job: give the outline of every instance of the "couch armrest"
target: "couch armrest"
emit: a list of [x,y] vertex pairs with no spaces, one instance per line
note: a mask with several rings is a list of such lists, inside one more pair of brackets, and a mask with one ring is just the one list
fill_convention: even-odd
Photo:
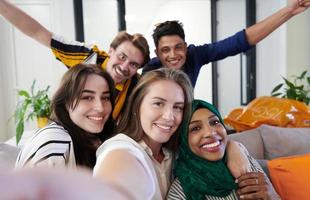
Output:
[[19,152],[19,148],[8,144],[2,143],[0,143],[0,169],[2,170],[13,169],[15,165],[15,162]]

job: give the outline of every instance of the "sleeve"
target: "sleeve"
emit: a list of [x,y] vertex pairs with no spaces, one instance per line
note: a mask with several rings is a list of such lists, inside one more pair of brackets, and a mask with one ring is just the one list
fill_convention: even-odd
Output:
[[246,152],[245,153],[247,156],[249,160],[250,164],[250,170],[253,172],[260,172],[264,174],[266,182],[271,185],[272,185],[270,180],[258,162],[251,156],[250,155],[246,148],[243,144],[239,143],[239,146],[243,148],[242,149]]
[[169,200],[186,200],[186,197],[184,193],[183,189],[179,180],[177,179],[175,179],[175,180],[172,184],[170,188],[166,199]]
[[145,74],[147,72],[158,69],[162,67],[162,65],[158,57],[154,57],[156,58],[152,58],[144,67],[143,65],[142,74]]
[[27,142],[19,154],[16,163],[16,168],[29,167],[35,167],[42,166],[55,167],[59,168],[67,166],[70,155],[72,151],[72,142],[69,135],[61,129],[53,128],[49,127],[42,130],[37,133],[31,140],[32,141]]
[[200,65],[202,65],[206,64],[210,62],[217,61],[225,58],[229,56],[233,56],[246,51],[252,47],[248,42],[246,37],[245,30],[242,30],[231,36],[227,38],[213,43],[201,45],[202,46],[196,46],[196,57],[201,60],[200,61]]
[[96,57],[95,59],[93,59],[96,54],[93,49],[93,48],[97,48],[95,46],[93,47],[90,45],[86,45],[83,43],[76,41],[69,41],[62,37],[57,35],[53,35],[51,42],[51,49],[56,58],[64,64],[69,68],[90,59],[91,58],[96,61]]

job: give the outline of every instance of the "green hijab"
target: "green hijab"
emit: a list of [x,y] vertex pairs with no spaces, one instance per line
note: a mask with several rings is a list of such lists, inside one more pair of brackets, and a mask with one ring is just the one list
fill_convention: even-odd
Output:
[[[191,119],[186,119],[182,125],[180,144],[179,151],[179,156],[176,161],[175,166],[174,173],[181,183],[183,189],[187,199],[190,200],[198,200],[205,199],[205,195],[208,195],[222,197],[229,195],[232,190],[237,188],[233,177],[228,169],[225,160],[226,152],[222,160],[216,161],[209,161],[202,158],[193,153],[190,148],[188,142],[188,125]],[[190,118],[195,111],[200,108],[205,108],[209,110],[215,114],[223,124],[223,121],[217,109],[212,105],[204,101],[200,100],[194,100],[192,104],[192,113],[190,116]]]

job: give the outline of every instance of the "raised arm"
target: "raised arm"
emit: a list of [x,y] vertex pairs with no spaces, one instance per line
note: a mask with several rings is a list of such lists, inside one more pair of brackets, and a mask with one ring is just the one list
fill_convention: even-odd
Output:
[[146,171],[145,166],[134,156],[126,150],[121,149],[119,150],[112,150],[103,158],[99,156],[96,162],[96,165],[93,172],[94,177],[103,179],[129,193],[136,199],[149,199],[149,195],[154,192],[154,185],[151,178]]
[[23,11],[12,4],[5,0],[0,0],[0,14],[5,18],[14,26],[22,32],[35,40],[48,47],[50,47],[51,37],[52,39],[52,33],[44,27],[34,19]]
[[287,21],[294,16],[304,11],[309,7],[310,7],[310,0],[289,0],[287,6],[281,9],[272,15],[268,17],[262,21],[255,24],[246,29],[246,34],[248,41],[250,45],[255,45],[266,37],[281,25]]

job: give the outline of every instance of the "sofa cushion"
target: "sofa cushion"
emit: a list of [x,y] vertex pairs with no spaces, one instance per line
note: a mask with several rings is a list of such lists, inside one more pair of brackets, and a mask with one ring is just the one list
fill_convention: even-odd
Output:
[[296,155],[301,154],[310,153],[310,128],[288,128],[276,127],[267,125],[263,125],[258,128],[260,132],[262,137],[265,150],[265,159],[273,159],[278,157],[282,157]]
[[309,200],[310,198],[309,181],[310,183],[310,154],[305,154],[307,155],[302,155],[275,159],[267,162],[270,175],[272,183],[278,193],[283,199],[288,200]]
[[253,130],[243,131],[245,132],[236,133],[228,135],[229,138],[235,141],[242,143],[247,149],[249,153],[253,158],[258,159],[264,159],[264,155],[263,142],[258,129],[251,129]]
[[6,169],[13,169],[15,164],[16,159],[19,152],[19,148],[16,147],[8,144],[2,143],[0,143],[0,168],[1,170]]

